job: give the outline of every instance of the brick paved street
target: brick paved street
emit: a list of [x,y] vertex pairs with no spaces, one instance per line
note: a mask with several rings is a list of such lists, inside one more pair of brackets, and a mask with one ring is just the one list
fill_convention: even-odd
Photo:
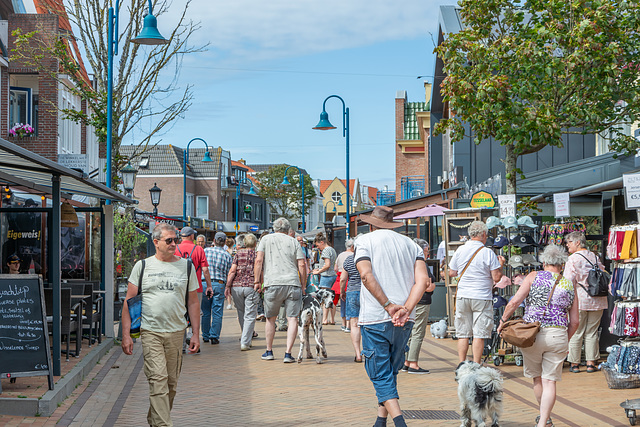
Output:
[[[277,332],[274,347],[275,361],[261,361],[260,356],[264,351],[264,323],[257,323],[259,338],[255,340],[253,350],[239,352],[239,329],[234,311],[225,310],[223,336],[219,345],[203,344],[202,354],[185,358],[177,396],[172,414],[176,426],[293,426],[314,425],[337,426],[370,426],[375,418],[376,404],[373,390],[362,365],[354,363],[350,348],[349,335],[340,331],[339,326],[328,326],[325,333],[329,359],[323,365],[316,365],[313,360],[304,360],[302,364],[282,364],[285,337],[283,332]],[[51,417],[28,418],[0,416],[0,425],[9,426],[94,426],[99,425],[131,427],[145,426],[148,401],[148,389],[141,365],[141,348],[137,342],[133,356],[126,356],[115,346],[94,369],[89,377]],[[555,426],[589,426],[630,425],[618,404],[626,398],[640,398],[640,390],[609,390],[602,374],[570,374],[565,367],[562,380],[558,385],[558,399],[553,414]],[[412,375],[401,373],[399,384],[403,410],[459,411],[453,371],[456,365],[455,340],[438,340],[428,337],[423,347],[420,365],[431,370],[431,375]],[[499,366],[505,377],[504,413],[501,426],[532,425],[538,409],[529,382],[522,375],[522,368],[509,363]],[[457,426],[457,420],[428,420],[408,419],[409,426]],[[127,397],[120,393],[124,390],[131,390]]]

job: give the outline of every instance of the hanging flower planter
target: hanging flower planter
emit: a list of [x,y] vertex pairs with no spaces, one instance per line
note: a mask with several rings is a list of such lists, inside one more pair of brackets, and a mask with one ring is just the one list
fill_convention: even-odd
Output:
[[29,124],[16,123],[9,131],[9,136],[21,138],[30,136],[35,133],[35,129]]

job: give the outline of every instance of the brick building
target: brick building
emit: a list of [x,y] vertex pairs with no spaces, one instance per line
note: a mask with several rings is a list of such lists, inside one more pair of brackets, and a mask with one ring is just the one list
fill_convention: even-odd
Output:
[[19,28],[23,33],[38,31],[37,37],[50,41],[60,38],[66,45],[71,58],[75,61],[79,68],[79,75],[84,84],[92,85],[83,62],[62,0],[1,0],[0,5],[0,39],[3,45],[6,64],[1,64],[0,89],[1,98],[7,102],[0,102],[0,135],[7,136],[10,128],[17,123],[30,124],[35,130],[35,134],[28,137],[6,137],[12,142],[42,156],[67,166],[80,168],[92,178],[98,178],[100,168],[99,147],[93,128],[62,118],[61,108],[87,111],[87,105],[67,88],[74,86],[74,82],[65,75],[59,72],[61,68],[57,58],[45,55],[40,62],[48,71],[42,72],[12,57],[16,39],[12,33]]

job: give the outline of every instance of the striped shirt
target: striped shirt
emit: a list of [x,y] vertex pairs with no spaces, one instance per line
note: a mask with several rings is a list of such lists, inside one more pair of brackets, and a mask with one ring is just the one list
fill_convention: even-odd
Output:
[[209,265],[209,269],[212,281],[222,282],[226,284],[227,279],[227,275],[231,267],[232,261],[231,255],[221,247],[209,247],[204,250]]
[[354,260],[354,255],[352,254],[345,259],[343,264],[343,268],[348,275],[347,292],[353,292],[361,290],[361,278],[359,273],[355,265]]

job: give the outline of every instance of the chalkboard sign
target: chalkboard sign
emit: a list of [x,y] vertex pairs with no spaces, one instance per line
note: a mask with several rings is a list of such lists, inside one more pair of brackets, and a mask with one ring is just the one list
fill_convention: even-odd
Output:
[[0,378],[8,378],[47,375],[49,379],[49,389],[53,389],[53,378],[47,326],[42,283],[39,275],[18,275],[0,274]]
[[468,217],[464,218],[448,218],[448,232],[449,242],[463,242],[469,239],[468,231],[468,227],[477,219],[473,217]]

